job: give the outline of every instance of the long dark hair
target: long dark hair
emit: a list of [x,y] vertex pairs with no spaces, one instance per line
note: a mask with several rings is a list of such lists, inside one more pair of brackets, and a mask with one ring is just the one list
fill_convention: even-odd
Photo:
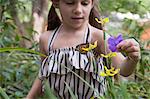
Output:
[[56,12],[55,9],[54,5],[52,3],[52,5],[49,11],[48,16],[48,25],[47,30],[53,30],[57,27],[61,25],[61,19],[60,21],[59,17]]
[[[48,25],[47,30],[53,30],[57,27],[61,25],[61,19],[60,21],[59,17],[56,12],[55,9],[54,5],[52,3],[52,5],[49,11],[48,18]],[[102,25],[96,22],[95,18],[100,18],[100,16],[98,8],[98,3],[99,5],[98,0],[94,0],[95,5],[94,6],[91,11],[89,18],[89,21],[90,25],[91,25],[97,28],[102,30]]]

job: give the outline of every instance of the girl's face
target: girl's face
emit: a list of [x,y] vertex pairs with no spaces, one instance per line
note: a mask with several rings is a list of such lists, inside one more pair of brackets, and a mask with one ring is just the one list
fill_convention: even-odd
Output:
[[93,6],[93,0],[59,0],[59,7],[63,22],[63,24],[67,25],[71,27],[78,28],[82,26],[83,24],[88,23],[89,16],[92,8]]

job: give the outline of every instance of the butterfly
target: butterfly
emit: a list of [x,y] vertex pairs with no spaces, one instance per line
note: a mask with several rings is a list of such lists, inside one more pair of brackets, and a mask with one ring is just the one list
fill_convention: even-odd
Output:
[[97,41],[95,41],[94,44],[86,43],[85,43],[78,45],[76,49],[81,53],[87,53],[87,52],[92,50],[96,48],[97,46]]
[[77,45],[75,50],[80,52],[82,54],[86,54],[88,52],[82,49],[84,48],[88,48],[89,47],[89,43],[85,43]]

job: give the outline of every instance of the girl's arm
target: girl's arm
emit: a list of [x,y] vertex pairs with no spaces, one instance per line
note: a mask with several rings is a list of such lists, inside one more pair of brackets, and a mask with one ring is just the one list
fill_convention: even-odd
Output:
[[119,69],[120,67],[120,74],[124,76],[129,76],[134,70],[136,66],[138,61],[139,61],[140,57],[140,49],[139,45],[137,41],[133,39],[127,39],[125,40],[124,40],[117,45],[117,47],[118,51],[123,52],[121,51],[125,51],[127,55],[125,58],[120,52],[116,57],[115,57],[112,59],[113,63],[113,65],[118,67]]
[[42,90],[42,85],[41,80],[37,78],[34,82],[34,84],[33,84],[31,89],[28,94],[26,98],[29,99],[36,99],[36,97],[40,94],[41,96]]
[[[134,70],[136,66],[138,61],[139,61],[140,57],[140,47],[138,42],[134,39],[128,39],[121,41],[117,46],[118,53],[117,56],[113,57],[112,60],[112,66],[117,67],[115,68],[120,68],[120,74],[123,76],[129,76]],[[98,40],[98,49],[97,53],[99,53],[98,55],[100,54],[99,52],[101,51],[101,53],[106,54],[110,53],[110,50],[109,50],[107,42],[106,42],[107,46],[106,45],[106,49],[105,51],[104,38],[103,39],[104,35],[103,36],[104,33],[100,31],[96,31],[98,32],[94,32],[92,36],[93,36],[94,39],[93,42],[97,40]],[[124,56],[120,53],[118,52],[123,52],[124,50],[127,54],[126,58],[125,56]],[[107,33],[106,35],[107,36],[106,38],[107,40],[105,41],[107,41],[110,36]]]
[[[139,61],[140,57],[140,47],[138,42],[134,39],[128,39],[124,40],[117,45],[117,50],[119,51],[118,53],[117,56],[113,57],[112,60],[112,66],[117,67],[115,68],[120,68],[120,74],[124,76],[129,76],[134,70],[136,66],[138,61]],[[104,35],[103,31],[97,30],[97,32],[93,32],[93,36],[92,34],[93,39],[92,42],[96,41],[97,39],[98,41],[97,52],[99,56],[101,53],[106,54],[110,53],[110,51],[108,47],[107,41],[110,36],[107,33],[106,36],[106,49],[105,51],[104,38],[103,39]],[[120,53],[119,52],[121,52],[124,51],[127,53],[127,56],[125,57]]]

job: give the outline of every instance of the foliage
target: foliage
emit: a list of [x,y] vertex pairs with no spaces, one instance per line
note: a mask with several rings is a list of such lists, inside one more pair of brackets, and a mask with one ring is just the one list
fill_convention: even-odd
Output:
[[29,53],[17,52],[16,52],[12,50],[10,53],[6,52],[7,53],[1,53],[1,64],[0,75],[1,73],[0,79],[1,85],[9,96],[11,98],[18,98],[25,97],[28,91],[31,86],[32,82],[33,81],[29,79],[34,79],[36,77],[39,65],[39,57],[37,55],[33,55]]
[[[28,32],[24,37],[20,36],[18,33],[19,32],[18,28],[12,19],[12,17],[10,13],[10,0],[0,0],[0,10],[3,9],[3,10],[0,14],[0,60],[0,94],[0,98],[4,99],[8,99],[8,97],[11,99],[19,99],[25,97],[30,89],[32,84],[38,73],[38,71],[40,64],[40,53],[38,53],[38,43],[33,41],[33,32],[32,27],[26,28]],[[150,77],[149,79],[150,71],[150,51],[143,46],[144,44],[148,42],[141,42],[140,39],[141,34],[145,28],[146,27],[140,26],[139,26],[137,22],[134,20],[125,19],[124,21],[123,28],[121,26],[121,32],[122,30],[125,35],[129,36],[125,38],[132,37],[136,38],[139,42],[141,46],[141,55],[142,53],[141,59],[137,67],[135,74],[135,81],[130,81],[124,82],[124,81],[116,83],[115,82],[115,86],[111,86],[113,90],[110,90],[111,95],[116,99],[125,99],[125,97],[136,99],[143,98],[149,98],[150,96]],[[149,8],[150,0],[100,0],[100,8],[102,13],[107,14],[113,11],[124,12],[130,12],[138,14],[142,16],[147,12],[149,11],[150,13],[150,6]],[[32,19],[31,12],[31,4],[32,0],[15,0],[16,2],[16,6],[19,13],[19,17],[21,20],[21,22],[26,22]],[[27,48],[20,48],[20,43],[21,39],[25,39],[29,41],[32,45],[31,45]],[[50,94],[49,93],[49,89],[47,89],[46,94],[47,95],[40,98],[50,97],[52,98]]]
[[100,9],[102,13],[108,13],[113,11],[120,12],[124,13],[129,12],[136,14],[138,14],[142,16],[144,16],[142,15],[150,11],[150,6],[149,8],[150,1],[148,0],[100,0]]

